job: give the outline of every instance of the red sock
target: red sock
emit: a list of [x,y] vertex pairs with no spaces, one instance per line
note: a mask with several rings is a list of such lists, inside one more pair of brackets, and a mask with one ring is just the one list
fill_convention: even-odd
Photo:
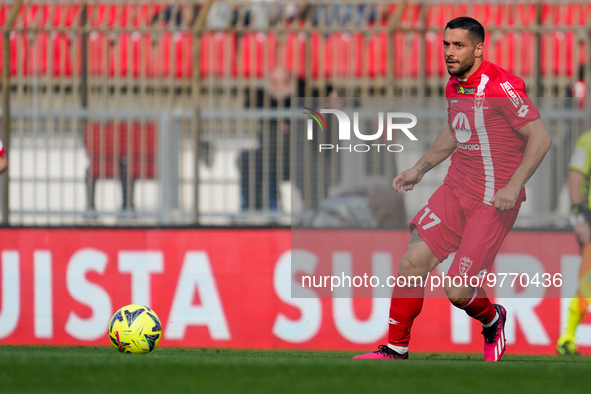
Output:
[[496,312],[494,306],[488,298],[486,292],[481,288],[475,288],[469,301],[457,307],[463,310],[471,317],[479,321],[483,324],[488,324],[495,318]]
[[424,287],[416,286],[418,287],[394,287],[389,316],[389,330],[388,343],[397,346],[408,346],[410,339],[410,331],[414,320],[419,314],[422,308],[424,297]]

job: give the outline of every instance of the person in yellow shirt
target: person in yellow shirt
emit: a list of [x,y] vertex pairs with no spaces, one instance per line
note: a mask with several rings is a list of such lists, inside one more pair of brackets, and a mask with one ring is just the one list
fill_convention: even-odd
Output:
[[591,129],[578,136],[569,166],[568,186],[571,203],[571,223],[578,241],[581,246],[582,261],[579,272],[579,283],[577,291],[569,305],[566,329],[557,341],[556,348],[560,355],[572,355],[577,353],[575,332],[578,326],[587,312],[588,307],[591,302],[591,181]]

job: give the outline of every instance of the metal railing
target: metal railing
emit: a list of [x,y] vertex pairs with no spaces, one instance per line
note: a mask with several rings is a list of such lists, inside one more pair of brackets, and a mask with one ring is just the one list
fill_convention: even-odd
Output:
[[[282,111],[289,111],[289,97],[442,97],[448,77],[443,65],[440,44],[445,23],[457,15],[470,15],[482,21],[487,32],[485,57],[525,79],[530,97],[555,97],[554,106],[571,111],[567,96],[572,83],[580,79],[586,88],[591,80],[589,57],[591,50],[591,4],[560,1],[489,2],[484,4],[459,1],[322,1],[316,2],[186,1],[25,1],[13,0],[0,4],[0,25],[2,29],[2,135],[10,160],[9,176],[2,176],[2,223],[14,225],[108,225],[289,224],[292,205],[290,190],[299,189],[304,210],[313,210],[328,194],[342,186],[341,163],[302,162],[302,168],[291,168],[289,151],[294,149]],[[590,125],[584,114],[576,124],[553,123],[555,146],[539,190],[545,190],[531,215],[520,219],[518,225],[552,226],[565,224],[559,202],[574,137]],[[397,165],[379,156],[371,156],[363,166],[367,176],[387,184]]]

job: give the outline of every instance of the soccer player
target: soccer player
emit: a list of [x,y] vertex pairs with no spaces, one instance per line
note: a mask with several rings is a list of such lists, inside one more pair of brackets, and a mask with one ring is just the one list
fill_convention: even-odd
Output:
[[[427,172],[451,155],[451,163],[443,185],[435,191],[424,208],[419,211],[410,224],[411,234],[407,251],[400,262],[399,277],[421,276],[424,280],[432,270],[452,252],[457,252],[448,272],[449,276],[483,277],[489,272],[502,242],[514,223],[525,194],[524,186],[537,168],[551,145],[551,139],[537,109],[526,95],[524,83],[521,79],[483,59],[485,34],[481,23],[469,17],[460,17],[450,21],[445,27],[443,43],[446,66],[451,77],[446,87],[448,106],[448,124],[425,155],[413,167],[402,172],[393,179],[393,189],[411,191]],[[446,283],[445,290],[451,303],[482,323],[484,339],[484,360],[499,361],[505,350],[504,330],[506,311],[502,306],[491,303],[483,289],[463,286],[457,287]],[[407,359],[412,323],[421,311],[424,297],[424,286],[394,287],[389,316],[388,344],[379,346],[378,351],[353,357],[357,359]]]
[[563,333],[558,340],[556,346],[559,355],[568,355],[577,354],[575,335],[576,329],[586,313],[591,300],[591,244],[591,197],[591,129],[579,136],[575,144],[575,148],[569,166],[568,186],[571,203],[571,222],[574,228],[574,232],[581,247],[582,260],[579,272],[579,284],[576,295],[570,302],[567,317],[567,325]]

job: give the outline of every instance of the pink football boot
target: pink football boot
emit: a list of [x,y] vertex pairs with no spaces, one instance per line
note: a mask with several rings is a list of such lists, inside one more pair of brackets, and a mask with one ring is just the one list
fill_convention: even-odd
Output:
[[483,329],[482,333],[484,337],[484,360],[494,362],[500,361],[505,351],[505,334],[504,330],[506,319],[506,312],[505,308],[497,304],[493,304],[499,316],[499,318],[495,324],[490,327],[484,328]]
[[379,350],[369,353],[358,355],[353,357],[353,359],[408,359],[408,353],[400,354],[391,349],[386,345],[379,345],[378,348]]

